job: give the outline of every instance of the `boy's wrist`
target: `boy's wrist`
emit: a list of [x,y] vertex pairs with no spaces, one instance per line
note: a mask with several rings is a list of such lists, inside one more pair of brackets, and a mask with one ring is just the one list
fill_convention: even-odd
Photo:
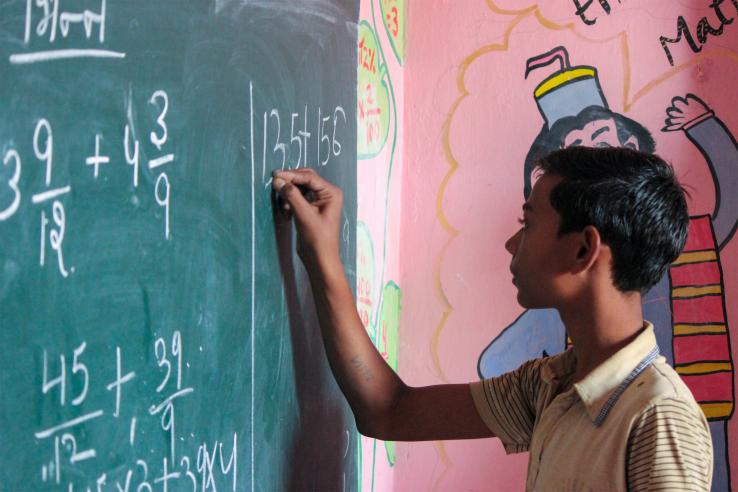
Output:
[[316,255],[309,258],[302,259],[310,277],[324,284],[332,284],[345,278],[343,265],[339,253],[328,253],[326,254]]

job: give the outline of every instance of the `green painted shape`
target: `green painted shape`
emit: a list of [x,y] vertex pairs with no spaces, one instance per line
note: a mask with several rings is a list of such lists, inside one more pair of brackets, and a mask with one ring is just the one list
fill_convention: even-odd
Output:
[[[391,281],[384,287],[382,299],[381,313],[378,326],[379,338],[377,347],[380,352],[392,369],[396,372],[398,371],[398,359],[399,337],[401,302],[401,291],[399,286],[394,282]],[[396,461],[395,448],[395,443],[392,441],[385,441],[385,446],[388,460],[390,465],[393,467]]]
[[356,234],[357,242],[356,268],[357,276],[357,286],[356,290],[357,300],[357,309],[361,319],[372,341],[376,344],[377,337],[376,326],[372,323],[373,315],[376,299],[374,280],[375,270],[375,259],[373,241],[367,225],[362,222],[358,222]]
[[405,0],[379,0],[383,18],[383,23],[395,55],[401,66],[405,58]]
[[357,158],[362,159],[370,159],[379,154],[386,142],[389,134],[390,114],[389,90],[385,82],[386,66],[382,61],[381,51],[374,31],[368,22],[362,21],[359,26],[357,49]]
[[396,462],[396,442],[392,441],[385,441],[384,443],[388,462],[390,466],[394,466]]
[[385,359],[395,372],[398,370],[398,357],[399,329],[401,305],[401,290],[395,282],[391,281],[385,285],[383,292],[381,311],[378,330],[380,335],[377,346]]
[[[336,490],[359,483],[356,434],[352,416],[326,364],[307,277],[294,251],[294,231],[290,225],[275,231],[270,191],[265,180],[280,154],[269,155],[262,175],[262,115],[276,108],[281,116],[281,142],[289,146],[290,113],[299,113],[295,126],[301,131],[307,103],[308,162],[316,162],[320,140],[318,108],[332,113],[322,132],[332,140],[334,120],[342,152],[318,170],[345,191],[345,229],[341,249],[350,283],[355,282],[356,153],[356,33],[343,27],[357,23],[359,0],[310,3],[285,15],[283,2],[145,0],[107,1],[105,44],[100,45],[95,20],[89,40],[81,23],[70,23],[69,37],[59,35],[53,45],[35,34],[44,10],[36,3],[13,0],[0,5],[4,36],[0,37],[0,160],[11,147],[22,155],[19,209],[0,224],[0,386],[4,395],[0,408],[0,491],[96,489],[97,478],[106,473],[105,490],[116,490],[131,471],[130,491],[141,487],[145,472],[136,460],[145,460],[148,480],[155,490],[162,490],[163,457],[169,458],[169,490],[193,490],[187,469],[199,477],[195,489],[233,490],[234,469],[224,473],[235,445],[237,454],[235,490]],[[61,246],[69,276],[61,277],[48,230],[55,227],[51,201],[35,204],[31,197],[46,190],[46,165],[34,156],[34,128],[45,117],[53,131],[53,163],[50,189],[70,185],[71,191],[56,198],[65,209],[65,233]],[[126,53],[123,59],[88,58],[23,65],[10,64],[9,55],[53,48],[102,48]],[[126,164],[123,143],[129,97],[140,150],[139,184],[133,187],[133,167]],[[170,240],[165,239],[165,210],[157,203],[156,182],[165,172],[171,186]],[[61,356],[65,356],[65,403],[60,405],[60,384],[43,393],[44,349],[48,357],[48,380],[60,376]],[[122,375],[135,371],[135,377],[121,386],[120,414],[116,417],[116,391],[106,387],[116,379],[116,350],[120,347]],[[96,133],[102,134],[100,153],[111,158],[96,178],[84,159],[93,153]],[[172,400],[172,410],[150,411],[177,391],[175,351],[182,353],[181,389],[194,389]],[[0,164],[0,213],[6,208],[13,166]],[[55,438],[68,434],[61,451],[60,484],[50,478]],[[213,482],[204,485],[196,464],[206,447],[213,464]],[[170,459],[170,433],[161,427],[165,413],[176,421],[175,460]],[[100,1],[56,2],[66,9],[99,11]],[[83,416],[91,418],[47,437],[34,434]],[[39,266],[42,211],[47,219],[45,266]],[[34,14],[30,44],[22,44],[26,7]],[[95,448],[96,457],[71,463],[72,437],[79,453]],[[150,134],[163,135],[159,117],[167,124],[167,139],[160,150],[150,141]],[[250,86],[253,82],[255,143],[250,143]],[[148,161],[171,152],[173,162],[151,170]],[[162,98],[148,103],[158,89],[168,94],[168,112],[162,117]],[[168,368],[161,360],[164,348],[173,373],[158,392]],[[275,122],[272,118],[267,150],[276,144]],[[128,444],[133,416],[136,420],[134,445]],[[321,158],[339,147],[323,144]],[[43,130],[38,148],[47,149]],[[331,110],[344,107],[345,118]]]

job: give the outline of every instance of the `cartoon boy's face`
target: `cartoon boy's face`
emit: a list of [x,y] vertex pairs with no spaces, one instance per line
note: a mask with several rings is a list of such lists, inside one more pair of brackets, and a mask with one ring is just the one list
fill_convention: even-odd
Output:
[[607,118],[605,119],[597,119],[589,122],[579,129],[574,129],[567,133],[564,138],[563,147],[579,146],[592,147],[624,147],[639,150],[638,142],[636,137],[632,134],[624,143],[619,140],[616,124],[614,118]]
[[614,112],[605,107],[593,105],[586,108],[575,116],[567,116],[556,121],[550,128],[544,126],[533,143],[524,163],[524,197],[528,197],[536,180],[535,171],[538,159],[549,152],[559,149],[574,146],[599,147],[626,147],[648,153],[653,153],[655,148],[653,139],[649,131],[636,121]]

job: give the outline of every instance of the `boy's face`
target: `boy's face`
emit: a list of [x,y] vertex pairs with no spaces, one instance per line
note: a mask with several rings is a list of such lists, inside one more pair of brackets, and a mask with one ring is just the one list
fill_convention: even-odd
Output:
[[562,180],[558,175],[543,174],[533,187],[531,194],[523,207],[522,227],[505,243],[505,247],[512,256],[510,267],[513,277],[513,283],[518,288],[517,299],[522,308],[542,308],[557,307],[567,289],[567,274],[572,256],[572,249],[576,248],[574,235],[569,234],[558,236],[560,217],[550,203],[550,191]]

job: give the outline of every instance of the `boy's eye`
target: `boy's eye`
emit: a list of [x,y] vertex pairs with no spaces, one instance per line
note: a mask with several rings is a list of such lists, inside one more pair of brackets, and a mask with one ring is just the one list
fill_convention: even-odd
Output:
[[523,227],[524,228],[526,227],[527,223],[524,218],[518,218],[517,220],[519,224],[521,224]]

